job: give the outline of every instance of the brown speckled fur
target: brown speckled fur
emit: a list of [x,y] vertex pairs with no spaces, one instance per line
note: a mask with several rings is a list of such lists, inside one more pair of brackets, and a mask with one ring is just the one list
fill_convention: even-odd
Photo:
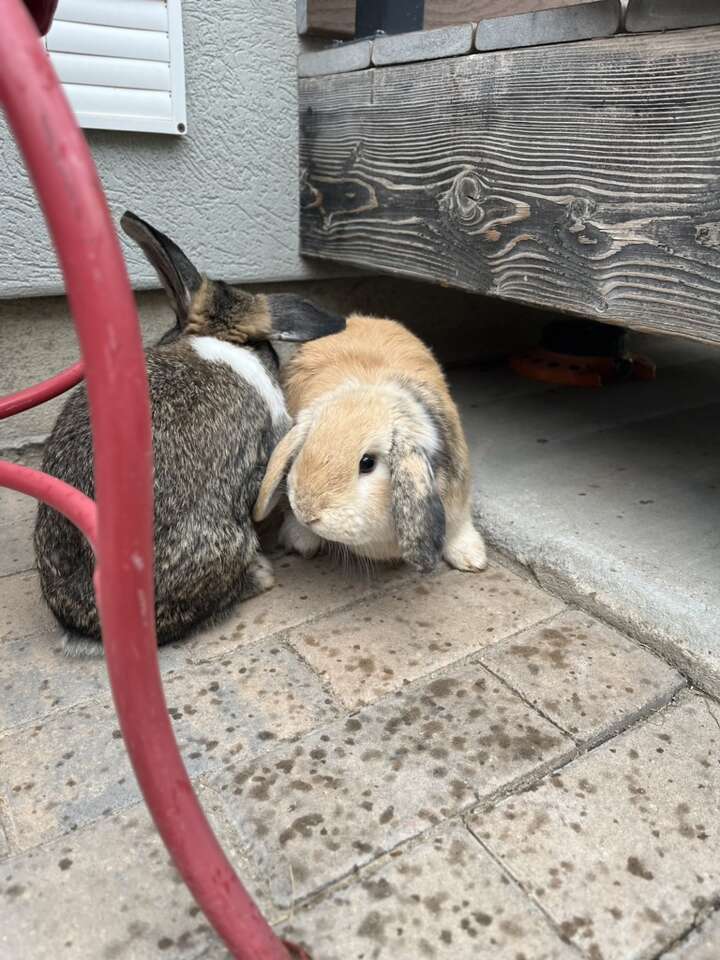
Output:
[[[159,644],[175,640],[200,623],[221,614],[238,599],[251,596],[267,586],[268,573],[257,570],[258,542],[250,516],[268,457],[290,420],[273,423],[268,406],[256,389],[225,363],[202,360],[187,340],[188,332],[237,343],[252,342],[251,349],[273,381],[277,375],[277,359],[270,345],[261,341],[274,336],[275,321],[282,337],[300,339],[342,329],[345,321],[292,297],[256,298],[237,288],[202,277],[173,242],[131,214],[123,216],[123,227],[140,245],[155,267],[177,313],[178,325],[146,352],[152,419],[154,468],[156,624]],[[93,556],[85,540],[67,520],[46,505],[40,505],[35,530],[35,550],[43,594],[58,619],[73,634],[99,640],[100,629],[92,582]],[[66,401],[45,448],[43,469],[92,497],[94,493],[92,443],[86,390],[83,384]]]

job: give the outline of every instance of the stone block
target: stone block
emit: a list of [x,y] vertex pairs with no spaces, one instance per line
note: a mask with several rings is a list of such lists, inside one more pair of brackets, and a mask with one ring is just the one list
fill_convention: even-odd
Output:
[[473,832],[586,957],[609,960],[658,956],[720,897],[720,707],[697,695],[685,695],[680,702],[581,758],[530,792],[505,800],[494,809],[477,814],[469,823]]
[[303,77],[311,77],[355,71],[365,69],[371,65],[372,41],[363,40],[355,42],[350,42],[323,50],[300,53],[298,57],[298,76]]
[[261,872],[270,878],[274,902],[282,907],[334,881],[477,802],[530,779],[573,753],[573,743],[479,665],[465,666],[387,698],[250,764],[238,756],[207,782],[225,798],[227,814]]
[[562,602],[539,590],[530,582],[501,567],[493,567],[479,575],[447,570],[437,576],[412,578],[379,596],[368,599],[343,612],[294,630],[289,635],[289,641],[329,684],[345,706],[353,708],[376,699],[505,637],[563,610]]
[[[0,866],[0,956],[9,959],[55,960],[65,955],[76,960],[153,960],[161,956],[191,960],[208,955],[210,949],[214,958],[230,957],[218,941],[172,864],[143,803],[30,852],[18,855]],[[211,797],[201,790],[199,796],[214,828],[244,882],[248,882],[247,865],[234,835],[213,807]],[[249,888],[257,895],[251,880]]]
[[343,570],[331,557],[323,556],[308,560],[295,556],[274,555],[272,559],[276,585],[271,590],[236,606],[228,617],[188,638],[184,645],[192,662],[202,662],[214,659],[239,647],[276,634],[280,631],[317,619],[330,612],[349,605],[358,600],[381,591],[411,575],[407,567],[380,566],[370,574],[362,570]]
[[[164,676],[166,701],[189,774],[197,775],[238,758],[257,756],[278,743],[335,717],[334,706],[312,673],[284,646],[264,642],[211,665],[189,665]],[[108,696],[76,706],[27,728],[15,729],[0,739],[0,773],[22,849],[31,847],[42,841],[76,829],[93,820],[128,806],[138,799],[138,792],[117,724],[114,706]]]
[[625,29],[629,32],[645,32],[661,30],[698,27],[720,23],[720,8],[716,0],[694,0],[688,3],[680,4],[675,0],[628,0],[625,18]]
[[60,637],[31,636],[20,639],[7,640],[2,643],[3,656],[0,660],[0,734],[23,723],[38,721],[53,713],[99,695],[108,690],[107,670],[104,657],[70,658],[64,655]]
[[662,960],[717,960],[720,950],[720,916],[716,913],[708,921],[692,932],[676,948],[664,956]]
[[593,0],[586,3],[480,21],[476,30],[475,47],[480,52],[542,45],[612,36],[621,29],[621,6],[619,0]]
[[373,40],[372,61],[373,65],[377,66],[420,61],[450,57],[470,53],[473,48],[474,24],[468,23],[429,30],[417,31],[395,35],[379,36]]
[[333,891],[294,913],[292,920],[281,928],[283,935],[306,946],[315,960],[337,960],[340,943],[345,960],[365,958],[431,958],[435,960],[516,960],[521,957],[537,960],[571,960],[577,956],[552,929],[540,910],[529,900],[460,824],[454,822],[410,849],[399,850],[376,868],[365,870],[349,884]]
[[578,611],[567,611],[550,621],[503,642],[480,654],[481,661],[578,742],[585,744],[610,736],[639,717],[655,710],[669,701],[684,685],[684,680],[677,672],[645,649],[605,625]]
[[0,610],[0,644],[7,639],[15,640],[32,637],[53,640],[59,639],[64,631],[55,619],[42,596],[38,575],[34,570],[2,578],[2,606]]

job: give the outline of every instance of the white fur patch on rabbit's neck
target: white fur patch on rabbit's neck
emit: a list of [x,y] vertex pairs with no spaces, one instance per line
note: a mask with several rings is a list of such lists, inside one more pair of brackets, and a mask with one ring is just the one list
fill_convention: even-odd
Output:
[[430,459],[437,454],[441,446],[441,439],[431,417],[423,405],[413,394],[398,383],[391,382],[369,383],[359,380],[349,380],[338,387],[323,394],[297,416],[296,421],[297,425],[307,427],[323,411],[343,396],[357,392],[361,398],[370,391],[386,397],[395,409],[392,415],[394,426],[402,426],[406,437],[421,447]]
[[258,358],[250,349],[208,336],[192,336],[188,338],[192,347],[201,358],[211,362],[224,363],[232,368],[239,377],[247,382],[258,392],[269,408],[273,425],[277,424],[288,417],[282,390],[275,384]]

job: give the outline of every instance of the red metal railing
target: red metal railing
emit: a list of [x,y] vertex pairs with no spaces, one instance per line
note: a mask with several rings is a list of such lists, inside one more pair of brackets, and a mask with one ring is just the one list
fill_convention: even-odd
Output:
[[[0,483],[44,501],[67,516],[85,534],[96,555],[95,583],[110,683],[125,744],[143,794],[158,829],[178,869],[212,925],[238,960],[287,960],[304,952],[277,938],[238,879],[207,822],[183,764],[168,716],[158,664],[154,616],[152,458],[150,412],[145,366],[135,306],[118,241],[92,158],[39,38],[38,29],[20,0],[0,0],[0,99],[35,186],[62,267],[83,361],[44,383],[0,400],[0,419],[56,396],[80,381],[85,370],[94,446],[96,502],[51,476],[12,463],[0,462]],[[43,33],[50,26],[55,0],[31,0],[27,3]]]

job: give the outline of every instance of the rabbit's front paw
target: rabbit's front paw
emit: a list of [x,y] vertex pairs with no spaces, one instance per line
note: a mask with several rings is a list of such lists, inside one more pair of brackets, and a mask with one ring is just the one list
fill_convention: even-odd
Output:
[[311,558],[317,554],[322,543],[321,538],[299,522],[292,513],[287,513],[284,518],[279,537],[281,545],[290,552],[295,552],[306,558]]
[[272,565],[269,559],[259,552],[247,570],[248,578],[251,582],[250,595],[254,596],[270,589],[275,585],[275,580]]
[[482,537],[475,529],[470,520],[446,543],[443,555],[447,563],[456,570],[475,572],[485,569],[487,562],[486,548]]

